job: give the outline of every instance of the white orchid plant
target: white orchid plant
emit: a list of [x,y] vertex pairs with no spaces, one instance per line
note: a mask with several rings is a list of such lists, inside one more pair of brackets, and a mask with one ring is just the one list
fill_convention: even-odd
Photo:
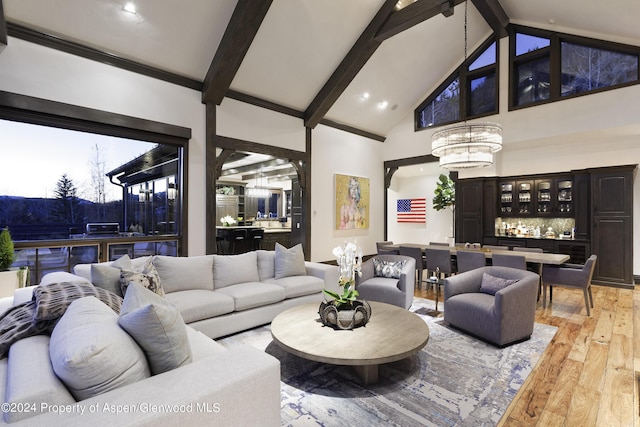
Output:
[[226,216],[225,216],[220,219],[221,223],[225,226],[230,226],[236,223],[236,220],[229,215],[228,215]]
[[355,242],[346,243],[344,246],[339,246],[333,249],[333,254],[336,258],[339,268],[339,285],[342,289],[342,295],[324,288],[323,292],[334,299],[332,302],[337,308],[345,304],[351,305],[359,294],[355,288],[355,280],[356,274],[361,277],[362,257],[362,249],[358,247]]

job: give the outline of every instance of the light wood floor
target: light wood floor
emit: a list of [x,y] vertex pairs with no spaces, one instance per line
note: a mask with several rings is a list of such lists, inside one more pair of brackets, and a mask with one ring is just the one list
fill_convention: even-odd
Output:
[[[587,318],[582,291],[554,287],[553,303],[544,310],[540,300],[536,314],[536,322],[557,326],[559,330],[501,420],[498,426],[578,426],[582,427],[605,426],[640,427],[639,415],[638,384],[640,377],[640,284],[633,290],[622,289],[593,285],[594,308]],[[434,293],[424,288],[415,292],[415,296],[433,299]]]

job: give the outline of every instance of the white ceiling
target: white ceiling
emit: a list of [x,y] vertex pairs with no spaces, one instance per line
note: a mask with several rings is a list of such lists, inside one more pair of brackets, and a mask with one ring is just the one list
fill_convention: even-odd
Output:
[[[123,10],[124,0],[3,0],[6,20],[164,70],[203,82],[236,5],[236,0],[133,0],[139,12],[133,15]],[[231,85],[231,89],[304,112],[381,6],[385,0],[274,0]],[[464,4],[459,4],[450,18],[439,15],[385,41],[369,60],[326,114],[328,119],[383,136],[412,111],[457,66],[464,56]],[[640,46],[639,0],[498,0],[512,23],[527,25]],[[469,52],[490,34],[490,27],[469,1]],[[387,109],[378,109],[377,104],[383,101],[388,103]],[[366,102],[361,98],[364,92],[371,94]]]

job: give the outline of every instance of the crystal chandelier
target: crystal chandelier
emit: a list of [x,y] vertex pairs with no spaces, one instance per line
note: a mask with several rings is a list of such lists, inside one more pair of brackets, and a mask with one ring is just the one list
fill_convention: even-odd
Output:
[[[434,132],[432,136],[432,155],[438,157],[440,166],[444,168],[454,170],[489,166],[493,164],[493,154],[502,149],[502,128],[499,124],[490,122],[480,122],[468,123],[466,121],[462,124],[456,124]],[[465,1],[464,24],[464,64],[467,60],[467,1]]]

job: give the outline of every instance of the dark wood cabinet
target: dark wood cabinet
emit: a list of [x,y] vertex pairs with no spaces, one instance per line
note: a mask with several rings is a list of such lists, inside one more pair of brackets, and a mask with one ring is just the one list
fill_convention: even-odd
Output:
[[489,236],[493,236],[497,233],[495,229],[496,225],[495,221],[498,216],[497,189],[497,179],[488,178],[483,181],[482,229],[483,237]]
[[581,171],[579,172],[575,172],[573,176],[574,209],[575,227],[575,239],[585,240],[589,239],[591,227],[591,178],[589,173],[585,171]]
[[483,179],[467,179],[456,182],[456,234],[456,242],[463,243],[476,243],[482,241],[483,231],[483,223],[482,219],[483,207]]
[[593,221],[592,250],[598,257],[593,278],[593,283],[618,284],[633,286],[633,173],[636,165],[622,167],[598,169],[591,172],[592,217]]

